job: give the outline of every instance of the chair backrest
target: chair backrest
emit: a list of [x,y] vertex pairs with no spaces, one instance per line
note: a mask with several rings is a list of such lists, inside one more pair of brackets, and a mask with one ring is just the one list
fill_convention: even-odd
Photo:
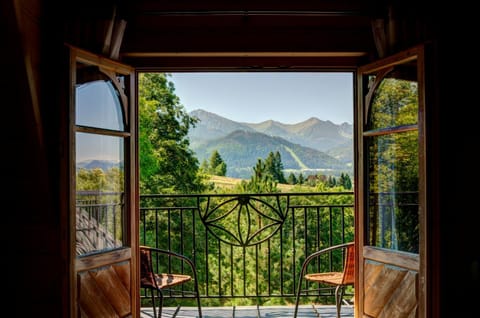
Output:
[[355,266],[355,246],[356,245],[352,244],[346,247],[345,264],[344,263],[343,277],[342,284],[354,284],[355,276],[354,268]]
[[152,254],[149,248],[144,246],[140,246],[140,261],[141,283],[141,287],[153,288],[158,289],[156,281],[154,276],[152,260]]

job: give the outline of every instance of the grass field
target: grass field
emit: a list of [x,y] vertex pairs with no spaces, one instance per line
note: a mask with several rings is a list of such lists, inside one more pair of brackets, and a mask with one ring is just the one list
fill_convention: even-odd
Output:
[[[222,188],[232,189],[243,180],[248,181],[248,180],[243,179],[226,177],[220,176],[211,176],[210,179],[211,182],[215,183],[216,186]],[[287,184],[278,184],[277,186],[279,190],[283,192],[287,192],[291,191],[295,187],[294,186]]]

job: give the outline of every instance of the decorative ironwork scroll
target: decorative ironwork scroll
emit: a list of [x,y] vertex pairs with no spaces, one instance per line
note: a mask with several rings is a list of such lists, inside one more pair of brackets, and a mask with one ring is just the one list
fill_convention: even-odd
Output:
[[280,230],[286,218],[286,211],[287,202],[282,206],[279,196],[265,197],[260,198],[249,195],[239,195],[220,202],[220,198],[208,197],[204,204],[199,204],[199,209],[203,223],[209,232],[215,237],[221,241],[231,245],[245,247],[259,244],[267,240]]

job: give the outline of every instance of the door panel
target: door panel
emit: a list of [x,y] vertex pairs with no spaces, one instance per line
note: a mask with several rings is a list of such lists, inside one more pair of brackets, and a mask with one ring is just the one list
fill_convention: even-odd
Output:
[[[122,257],[128,260],[109,264],[98,269],[99,262],[95,259],[91,261],[87,259],[83,259],[77,263],[77,278],[79,294],[78,296],[80,317],[128,317],[132,315],[132,308],[130,299],[131,289],[131,277],[130,273],[131,269],[130,259],[131,255],[128,253],[123,253]],[[94,263],[94,268],[84,270],[80,267],[86,263]],[[109,256],[114,259],[118,258]]]
[[359,68],[358,77],[359,98],[357,113],[357,143],[360,156],[357,165],[359,190],[356,233],[358,242],[357,280],[356,285],[357,301],[356,316],[361,317],[424,317],[424,276],[424,247],[425,238],[423,213],[425,213],[424,120],[423,47],[416,47],[380,61]]
[[[418,286],[418,258],[409,254],[403,255],[399,252],[373,250],[369,247],[364,247],[363,275],[364,279],[363,295],[364,313],[365,317],[417,317],[418,297],[417,284]],[[385,256],[391,256],[384,259],[381,258]]]
[[138,316],[138,292],[137,265],[138,229],[135,214],[137,203],[135,188],[138,171],[137,165],[135,108],[133,103],[134,89],[134,69],[128,66],[70,46],[71,106],[70,111],[71,124],[70,151],[71,164],[70,169],[71,189],[70,193],[71,219],[71,234],[70,245],[71,255],[72,317],[127,317]]

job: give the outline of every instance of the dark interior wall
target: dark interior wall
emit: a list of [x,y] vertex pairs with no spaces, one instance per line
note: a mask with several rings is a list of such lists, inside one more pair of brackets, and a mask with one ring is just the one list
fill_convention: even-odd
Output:
[[[443,150],[442,155],[442,171],[447,177],[443,182],[441,224],[441,251],[445,253],[441,260],[442,268],[442,308],[449,307],[445,312],[453,312],[455,304],[466,304],[460,311],[467,316],[472,317],[478,314],[478,304],[480,296],[480,225],[478,221],[480,213],[479,202],[479,187],[480,173],[478,155],[480,144],[478,128],[480,123],[478,115],[479,98],[478,93],[479,89],[478,81],[474,80],[479,70],[478,63],[474,62],[478,60],[471,42],[466,44],[462,42],[461,46],[462,50],[453,54],[445,54],[444,58],[448,67],[443,69],[445,75],[441,88],[445,95],[442,102],[442,108],[444,112],[442,118],[442,132],[440,136]],[[449,52],[456,41],[452,41],[452,46],[446,49],[445,53]],[[461,61],[467,61],[466,65]]]
[[433,28],[435,32],[435,46],[432,83],[435,95],[434,102],[429,105],[431,120],[430,127],[434,133],[430,138],[430,144],[435,150],[430,159],[429,173],[431,180],[431,214],[428,222],[434,230],[431,239],[432,250],[429,255],[437,255],[432,264],[432,268],[438,267],[439,271],[431,288],[432,294],[439,295],[438,311],[434,317],[478,317],[478,303],[480,295],[480,249],[477,245],[480,241],[480,226],[477,220],[480,212],[478,200],[479,196],[478,187],[480,172],[477,152],[480,145],[478,134],[479,120],[477,115],[479,102],[478,91],[478,82],[475,78],[478,73],[478,56],[474,50],[476,33],[475,19],[462,5],[443,7],[442,14],[437,15]]
[[1,78],[3,115],[2,162],[2,245],[7,254],[2,257],[3,280],[2,288],[5,299],[3,313],[14,311],[13,317],[68,317],[68,258],[66,253],[65,210],[61,205],[62,200],[59,181],[61,162],[59,137],[60,127],[67,122],[61,116],[59,100],[62,96],[58,87],[61,64],[63,42],[51,19],[45,19],[43,1],[9,1],[1,1],[0,12],[2,48],[0,60],[4,74]]
[[2,257],[3,263],[8,268],[2,272],[9,284],[3,286],[4,294],[9,300],[13,295],[13,301],[2,302],[11,308],[4,307],[4,311],[18,310],[19,316],[34,314],[46,315],[50,312],[52,317],[61,317],[62,304],[61,273],[64,273],[60,243],[58,212],[53,203],[51,183],[47,161],[48,152],[38,119],[35,96],[29,88],[29,72],[38,70],[35,65],[28,69],[14,8],[13,1],[2,1],[0,18],[2,34],[2,69],[5,73],[2,77],[2,109],[7,112],[2,117],[4,122],[2,144],[2,190],[2,246],[7,249],[7,257]]
[[[66,138],[68,115],[65,90],[68,85],[65,72],[62,30],[55,23],[53,9],[46,6],[37,14],[41,15],[41,50],[37,52],[41,63],[32,69],[39,74],[42,93],[39,102],[39,109],[35,109],[35,102],[29,88],[29,71],[27,66],[12,0],[0,2],[1,39],[7,44],[1,53],[1,63],[4,74],[1,79],[5,128],[2,147],[3,185],[2,241],[7,252],[3,262],[7,285],[2,285],[8,300],[7,306],[14,306],[19,316],[54,317],[68,317],[68,300],[67,213],[66,190],[59,180],[68,181],[66,174]],[[478,200],[479,167],[476,152],[479,146],[478,131],[478,82],[476,78],[478,67],[475,45],[475,18],[468,17],[464,7],[450,8],[444,10],[450,14],[433,15],[430,26],[433,42],[431,70],[434,76],[427,83],[434,93],[430,98],[428,108],[429,181],[432,192],[429,197],[429,222],[434,230],[429,238],[432,274],[430,285],[433,303],[429,317],[473,317],[478,314],[480,251],[480,228],[477,219],[480,212]],[[34,116],[36,110],[40,112],[41,134],[38,129],[38,117]]]

